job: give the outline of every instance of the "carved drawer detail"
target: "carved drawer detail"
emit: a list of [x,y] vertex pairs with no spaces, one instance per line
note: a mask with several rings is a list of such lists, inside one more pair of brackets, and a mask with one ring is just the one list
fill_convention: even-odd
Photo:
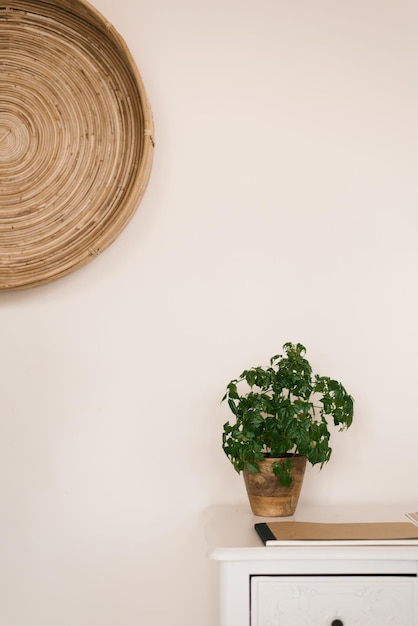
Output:
[[334,626],[399,626],[414,626],[418,621],[415,612],[414,586],[417,582],[414,576],[374,576],[254,576],[251,580],[251,626]]

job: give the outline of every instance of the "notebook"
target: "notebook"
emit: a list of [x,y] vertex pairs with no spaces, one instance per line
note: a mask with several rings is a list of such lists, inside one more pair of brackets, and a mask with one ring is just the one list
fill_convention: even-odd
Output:
[[334,545],[418,545],[418,526],[411,521],[403,522],[377,522],[355,523],[324,523],[293,521],[275,521],[264,523],[256,523],[254,527],[260,538],[266,546],[313,546],[321,544]]

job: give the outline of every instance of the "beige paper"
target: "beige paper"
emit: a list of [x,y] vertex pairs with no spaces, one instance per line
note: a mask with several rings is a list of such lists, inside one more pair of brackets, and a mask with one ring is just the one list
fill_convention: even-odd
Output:
[[301,522],[287,521],[289,522],[270,522],[267,524],[269,528],[278,541],[316,541],[363,540],[361,541],[374,540],[418,539],[418,526],[408,522],[388,522],[366,523],[323,523]]

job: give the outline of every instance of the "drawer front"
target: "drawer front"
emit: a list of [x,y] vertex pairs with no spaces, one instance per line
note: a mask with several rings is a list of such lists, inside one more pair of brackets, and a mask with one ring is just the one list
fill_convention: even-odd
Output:
[[251,581],[251,626],[417,626],[418,620],[416,613],[416,577],[389,576],[252,576]]

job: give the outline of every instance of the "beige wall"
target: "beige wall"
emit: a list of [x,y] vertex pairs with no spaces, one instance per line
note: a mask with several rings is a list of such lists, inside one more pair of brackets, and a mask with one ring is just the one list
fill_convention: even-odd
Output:
[[95,5],[125,37],[142,74],[154,112],[157,144],[151,181],[139,211],[115,243],[87,267],[53,284],[25,292],[0,295],[0,503],[0,626],[215,626],[214,571],[208,562],[202,524],[205,509],[214,503],[245,502],[244,486],[220,450],[221,426],[229,415],[219,401],[227,382],[245,367],[266,362],[287,340],[303,342],[317,371],[340,378],[356,398],[356,420],[350,432],[333,438],[334,456],[323,472],[310,468],[301,498],[306,503],[402,502],[416,507],[418,413],[415,403],[417,374],[417,181],[418,109],[416,3],[409,0],[120,0],[95,0]]

